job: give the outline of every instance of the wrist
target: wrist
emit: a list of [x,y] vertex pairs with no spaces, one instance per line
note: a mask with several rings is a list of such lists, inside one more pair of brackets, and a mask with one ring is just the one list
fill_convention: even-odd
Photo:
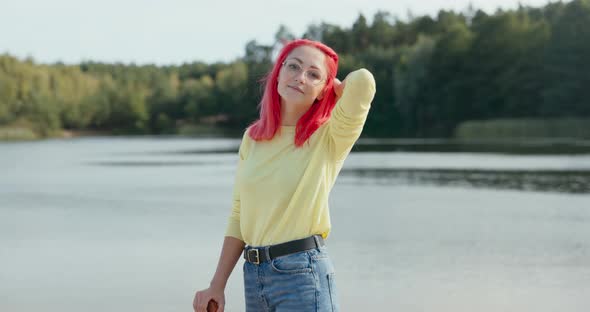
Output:
[[210,288],[215,289],[224,290],[226,286],[226,283],[218,280],[216,280],[215,279],[210,282]]

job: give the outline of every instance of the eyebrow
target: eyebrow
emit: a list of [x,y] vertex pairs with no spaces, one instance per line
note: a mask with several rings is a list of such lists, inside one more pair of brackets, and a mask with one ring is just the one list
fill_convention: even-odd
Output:
[[[296,57],[292,57],[291,59],[294,59],[298,61],[299,63],[303,64],[304,62],[300,59]],[[310,68],[314,68],[319,70],[321,69],[313,65],[311,65]]]

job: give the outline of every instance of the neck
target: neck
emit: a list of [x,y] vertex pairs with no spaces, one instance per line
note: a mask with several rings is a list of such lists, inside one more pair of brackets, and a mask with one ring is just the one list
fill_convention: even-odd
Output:
[[309,107],[302,109],[294,109],[294,107],[299,107],[295,105],[286,105],[282,100],[281,102],[281,125],[284,126],[296,126],[297,123],[301,116],[302,116],[306,113],[309,108]]

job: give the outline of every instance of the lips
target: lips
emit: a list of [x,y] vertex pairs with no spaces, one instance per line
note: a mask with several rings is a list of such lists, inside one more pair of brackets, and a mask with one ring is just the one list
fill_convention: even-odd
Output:
[[300,94],[304,94],[303,90],[297,87],[291,86],[288,85],[289,88],[296,90],[296,91],[302,93]]

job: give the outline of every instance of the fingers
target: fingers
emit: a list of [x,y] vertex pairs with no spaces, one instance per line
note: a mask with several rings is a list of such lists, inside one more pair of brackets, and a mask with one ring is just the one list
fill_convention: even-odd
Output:
[[201,292],[197,292],[195,296],[195,298],[193,302],[193,308],[195,312],[207,312],[207,305],[209,301],[210,298],[208,298]]
[[344,86],[344,82],[341,82],[339,79],[335,78],[334,79],[334,92],[336,95],[336,100],[338,100],[342,94],[343,92]]
[[335,91],[338,90],[342,83],[338,78],[334,78],[333,85]]
[[207,312],[217,312],[218,310],[218,305],[216,300],[214,299],[212,299],[208,302],[207,307]]
[[198,301],[199,293],[198,291],[195,295],[195,296],[193,300],[193,310],[196,312],[197,312],[198,308],[198,304],[199,300]]
[[223,290],[218,291],[210,289],[208,289],[196,292],[195,298],[193,302],[193,308],[195,312],[209,312],[224,311],[225,303],[225,298]]

